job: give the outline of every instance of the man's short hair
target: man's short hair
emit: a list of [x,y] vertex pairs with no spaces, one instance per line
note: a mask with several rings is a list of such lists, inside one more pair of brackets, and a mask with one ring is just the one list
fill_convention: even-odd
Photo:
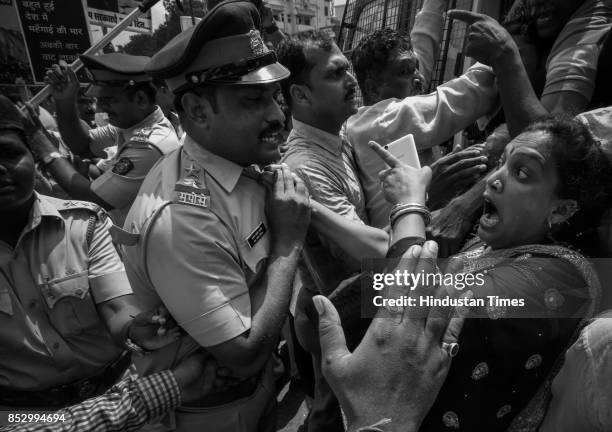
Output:
[[290,70],[291,76],[281,82],[281,89],[286,103],[291,107],[292,103],[289,90],[293,84],[309,85],[309,76],[314,64],[310,63],[306,57],[305,50],[309,48],[320,48],[328,52],[332,50],[334,43],[333,35],[326,31],[308,31],[281,41],[276,51],[279,62]]
[[354,50],[351,57],[353,66],[360,89],[365,94],[367,90],[365,84],[368,78],[377,78],[388,65],[393,51],[398,48],[401,51],[411,51],[412,47],[410,39],[408,35],[404,33],[396,31],[390,28],[383,28],[374,32],[362,40]]

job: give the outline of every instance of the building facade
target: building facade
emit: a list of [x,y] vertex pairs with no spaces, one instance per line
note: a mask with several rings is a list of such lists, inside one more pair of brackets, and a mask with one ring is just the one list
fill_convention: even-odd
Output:
[[335,21],[333,4],[333,0],[266,0],[266,5],[271,8],[275,19],[280,29],[287,34],[295,34],[303,31],[324,29],[333,26]]

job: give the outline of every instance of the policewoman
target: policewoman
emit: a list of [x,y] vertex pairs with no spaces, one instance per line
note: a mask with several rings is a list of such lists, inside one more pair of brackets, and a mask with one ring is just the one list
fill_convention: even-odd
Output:
[[266,175],[260,168],[279,160],[284,116],[275,98],[280,90],[278,82],[290,74],[277,62],[275,53],[266,47],[259,33],[260,20],[256,7],[249,1],[228,0],[213,8],[198,25],[178,35],[153,57],[146,70],[152,77],[164,79],[175,95],[182,125],[186,133],[181,149],[170,154],[154,167],[147,176],[124,225],[127,242],[123,249],[128,276],[137,297],[148,308],[163,303],[188,336],[179,342],[135,361],[139,371],[145,374],[170,367],[190,350],[203,349],[240,379],[235,387],[219,390],[194,404],[180,407],[166,423],[172,429],[183,431],[203,430],[226,431],[275,431],[275,391],[271,373],[271,356],[276,347],[288,309],[293,278],[309,217],[308,196],[304,184],[293,177],[287,166],[276,165],[268,168],[272,184],[267,191],[261,181]]
[[0,96],[0,410],[13,412],[18,409],[52,410],[76,403],[106,391],[123,375],[131,361],[126,345],[140,352],[160,346],[172,339],[170,333],[158,337],[155,322],[163,324],[156,315],[140,313],[121,262],[109,236],[110,221],[100,206],[86,202],[61,200],[37,194],[34,190],[35,167],[29,145],[33,139],[45,139],[41,131],[26,137],[26,123],[14,105],[5,96]]

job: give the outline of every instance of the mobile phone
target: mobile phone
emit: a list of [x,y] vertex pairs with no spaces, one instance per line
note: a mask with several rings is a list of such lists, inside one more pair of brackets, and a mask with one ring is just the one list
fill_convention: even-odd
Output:
[[412,134],[409,134],[384,146],[391,154],[404,163],[415,168],[421,168],[421,167],[414,139]]

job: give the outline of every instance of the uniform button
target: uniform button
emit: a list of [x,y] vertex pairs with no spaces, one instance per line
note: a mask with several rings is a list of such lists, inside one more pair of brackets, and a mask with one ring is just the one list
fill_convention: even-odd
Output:
[[29,304],[29,308],[32,309],[36,308],[37,304],[38,304],[36,300],[31,300]]
[[75,294],[80,295],[78,296],[82,295],[83,291],[84,290],[78,289],[75,291]]
[[56,350],[59,349],[60,345],[58,342],[55,342],[55,344],[54,342],[52,346],[54,350],[55,348]]

